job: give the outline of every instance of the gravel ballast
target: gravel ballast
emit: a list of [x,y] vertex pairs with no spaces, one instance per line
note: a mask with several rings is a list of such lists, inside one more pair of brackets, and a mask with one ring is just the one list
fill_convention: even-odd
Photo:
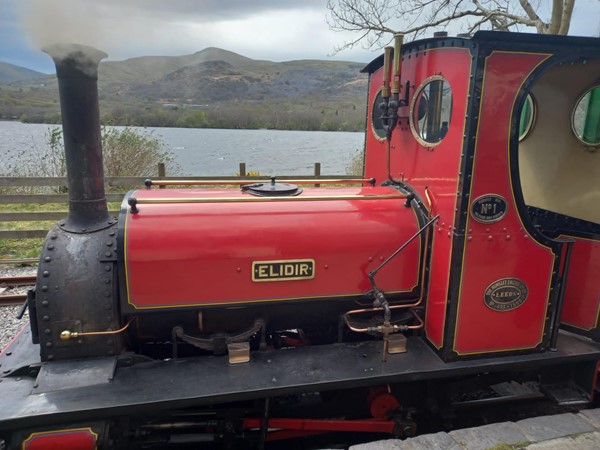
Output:
[[[0,307],[0,349],[4,348],[28,322],[29,318],[27,312],[22,319],[18,320],[16,317],[22,306],[6,306],[4,307]],[[0,266],[0,277],[19,276],[36,275],[37,271],[36,267],[4,267]],[[25,291],[30,288],[18,288],[10,291],[14,293],[20,293]]]

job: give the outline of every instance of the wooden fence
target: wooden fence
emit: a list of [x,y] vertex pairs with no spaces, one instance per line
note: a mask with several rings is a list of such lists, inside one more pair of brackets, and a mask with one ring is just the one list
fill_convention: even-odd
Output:
[[[34,212],[0,212],[0,239],[19,239],[42,238],[48,234],[48,229],[6,230],[3,224],[15,222],[57,221],[65,217],[67,212],[49,212],[38,211]],[[158,171],[159,176],[139,177],[105,177],[105,184],[107,192],[106,197],[108,202],[121,202],[125,193],[119,189],[134,186],[144,187],[144,181],[148,178],[155,180],[167,179],[172,180],[195,180],[199,181],[214,180],[232,180],[232,176],[200,177],[165,177],[164,165],[159,164]],[[65,211],[68,206],[68,194],[0,194],[0,204],[36,204],[40,205],[51,204],[65,204]],[[66,187],[66,177],[0,177],[0,187],[51,187],[55,188]],[[338,175],[321,176],[321,163],[315,163],[313,175],[278,176],[276,180],[296,179],[300,178],[308,180],[345,179],[352,179],[356,176]],[[246,163],[239,163],[239,176],[234,178],[243,181],[250,181],[267,180],[271,178],[264,176],[247,176]],[[119,211],[111,211],[111,215],[117,215]]]

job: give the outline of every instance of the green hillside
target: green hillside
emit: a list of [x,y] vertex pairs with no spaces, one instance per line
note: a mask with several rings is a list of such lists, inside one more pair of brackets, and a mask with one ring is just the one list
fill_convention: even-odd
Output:
[[[364,63],[310,60],[279,62],[254,60],[232,52],[216,48],[208,48],[194,54],[179,56],[144,56],[121,61],[101,62],[99,70],[99,91],[102,117],[105,123],[124,125],[247,128],[316,129],[331,130],[358,130],[364,126],[367,77],[359,72]],[[24,121],[47,122],[59,122],[57,82],[55,76],[47,76],[42,83],[28,81],[0,84],[0,118],[9,119],[17,117]]]
[[29,80],[36,79],[47,76],[47,74],[40,73],[26,68],[3,62],[0,62],[0,83],[8,83]]

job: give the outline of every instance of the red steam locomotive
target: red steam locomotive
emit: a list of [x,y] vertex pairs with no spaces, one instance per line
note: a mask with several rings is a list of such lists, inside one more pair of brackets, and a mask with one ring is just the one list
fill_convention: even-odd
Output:
[[309,447],[310,439],[342,433],[382,433],[401,437],[414,435],[418,420],[472,404],[545,397],[562,404],[584,405],[594,401],[600,351],[600,182],[600,39],[478,31],[472,38],[439,36],[402,45],[402,38],[364,69],[369,75],[364,177],[350,182],[292,180],[242,184],[232,179],[230,188],[155,189],[159,186],[192,184],[184,181],[151,180],[125,197],[118,219],[108,215],[104,191],[96,79],[102,52],[81,46],[48,48],[55,61],[60,91],[70,199],[69,216],[50,230],[40,258],[37,287],[28,296],[31,324],[1,353],[0,438],[8,449],[170,448],[183,446],[274,447],[280,442]]

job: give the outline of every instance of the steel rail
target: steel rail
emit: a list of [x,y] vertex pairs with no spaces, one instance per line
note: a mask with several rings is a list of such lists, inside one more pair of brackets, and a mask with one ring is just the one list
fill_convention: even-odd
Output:
[[36,276],[34,274],[29,276],[14,276],[0,277],[0,286],[22,286],[31,285],[35,284],[36,280]]
[[16,294],[4,295],[0,295],[0,307],[7,306],[13,306],[22,305],[23,303],[26,299],[27,298],[27,294],[23,293],[25,294]]
[[[0,288],[7,287],[23,286],[34,285],[36,281],[36,275],[31,275],[29,276],[16,276],[0,277]],[[0,306],[14,306],[23,304],[27,297],[27,293],[13,294],[8,294],[0,293]]]

